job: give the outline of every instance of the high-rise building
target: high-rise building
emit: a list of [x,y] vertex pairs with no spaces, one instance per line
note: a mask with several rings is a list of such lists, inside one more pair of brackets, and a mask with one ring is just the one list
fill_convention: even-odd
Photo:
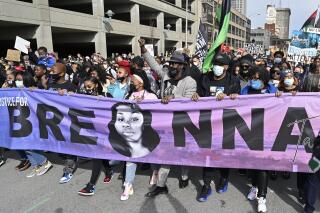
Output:
[[278,34],[279,39],[288,39],[289,37],[289,29],[291,10],[288,8],[276,8],[276,27],[275,25],[276,31],[277,36]]
[[213,41],[214,31],[214,10],[216,2],[213,1],[215,0],[202,0],[201,19],[201,20],[205,27],[208,37],[208,41],[211,42]]
[[231,0],[231,7],[239,12],[244,15],[246,15],[247,7],[247,0]]

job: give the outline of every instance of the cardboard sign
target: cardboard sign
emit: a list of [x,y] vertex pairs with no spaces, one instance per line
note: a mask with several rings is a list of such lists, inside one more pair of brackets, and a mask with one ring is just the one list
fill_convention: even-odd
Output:
[[30,46],[30,42],[18,36],[16,36],[16,39],[14,48],[21,51],[22,52],[26,54],[28,54],[28,51],[27,46]]
[[7,55],[5,59],[9,61],[11,61],[20,62],[21,52],[17,50],[8,49],[7,51]]

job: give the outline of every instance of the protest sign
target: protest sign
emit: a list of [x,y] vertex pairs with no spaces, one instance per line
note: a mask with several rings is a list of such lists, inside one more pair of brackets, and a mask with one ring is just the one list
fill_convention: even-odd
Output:
[[26,48],[30,46],[30,42],[18,36],[16,36],[16,40],[15,43],[14,48],[21,51],[22,52],[26,54],[28,54],[28,49]]
[[244,43],[244,47],[247,53],[248,52],[250,54],[263,54],[264,52],[264,50],[263,45],[259,45],[254,43]]
[[[172,100],[169,104],[165,105],[158,100],[146,100],[138,104],[133,102],[124,101],[120,102],[114,99],[73,94],[62,96],[52,91],[9,89],[3,89],[0,95],[0,109],[1,125],[0,132],[0,146],[15,150],[19,149],[30,150],[42,150],[100,159],[112,159],[116,160],[162,164],[215,167],[307,172],[309,171],[308,163],[311,157],[313,139],[320,129],[320,122],[319,113],[320,97],[318,93],[300,93],[295,96],[285,94],[279,98],[269,95],[258,95],[240,96],[235,100],[226,99],[220,102],[213,98],[204,98],[195,103],[188,99]],[[123,128],[123,125],[131,125],[136,122],[134,131],[129,128]],[[129,145],[136,141],[140,146]],[[127,124],[127,119],[135,115],[135,120],[129,119]],[[307,117],[316,117],[308,121]],[[127,116],[121,120],[120,116]],[[134,147],[139,147],[138,152]]]
[[292,40],[290,44],[291,46],[296,47],[302,49],[319,49],[320,39],[320,35],[318,34],[305,32],[301,31],[295,31],[297,30],[293,31]]
[[320,28],[307,28],[307,32],[309,33],[320,34]]
[[8,49],[7,51],[7,55],[5,59],[9,61],[20,62],[21,52],[17,50]]
[[154,46],[151,44],[146,44],[145,47],[152,56],[154,56]]

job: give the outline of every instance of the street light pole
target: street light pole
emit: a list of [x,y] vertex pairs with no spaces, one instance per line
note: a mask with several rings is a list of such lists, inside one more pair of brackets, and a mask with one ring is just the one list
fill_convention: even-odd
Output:
[[186,32],[185,37],[185,47],[188,48],[188,0],[186,0],[186,17],[185,30],[185,34]]

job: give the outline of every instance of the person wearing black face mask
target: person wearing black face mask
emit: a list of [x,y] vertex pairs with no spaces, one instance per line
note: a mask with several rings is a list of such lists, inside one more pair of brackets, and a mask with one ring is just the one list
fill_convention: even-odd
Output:
[[66,71],[66,67],[65,65],[60,63],[56,63],[52,68],[48,76],[49,82],[48,86],[48,90],[61,91],[61,89],[64,93],[69,92],[76,92],[77,89],[76,86],[69,81],[66,81],[65,78]]
[[[66,65],[65,65],[61,63],[56,63],[51,69],[49,74],[48,77],[49,79],[48,90],[58,91],[60,95],[63,95],[68,92],[75,92],[77,91],[77,87],[69,81],[65,80],[66,69]],[[66,155],[62,155],[65,161],[65,163],[64,161],[65,166],[63,170],[63,175],[59,181],[61,184],[69,182],[72,178],[74,172],[76,168],[77,157],[76,156]]]
[[[167,104],[171,99],[178,98],[190,98],[193,100],[194,96],[196,95],[197,85],[196,81],[191,77],[187,75],[189,72],[189,66],[186,62],[183,54],[179,52],[174,52],[171,57],[169,61],[169,67],[161,67],[156,61],[153,56],[150,55],[145,47],[145,41],[140,38],[139,43],[141,48],[141,52],[144,58],[152,70],[154,70],[161,78],[161,89],[160,96],[162,99],[162,103]],[[157,186],[154,190],[150,192],[145,195],[147,197],[154,197],[160,194],[164,194],[168,193],[168,189],[166,185],[167,178],[170,171],[170,166],[162,166],[159,172],[159,178],[157,182]],[[187,187],[189,179],[188,176],[188,169],[182,168],[182,173],[181,178],[179,181],[179,187],[183,188]]]
[[250,55],[246,55],[240,58],[240,75],[238,77],[240,81],[241,89],[242,89],[246,86],[247,86],[249,79],[249,70],[253,65],[253,57]]
[[[95,191],[95,187],[100,174],[103,166],[105,168],[106,174],[104,179],[104,183],[110,183],[111,179],[113,175],[113,171],[112,168],[109,163],[109,160],[96,159],[92,159],[92,171],[90,180],[88,184],[84,188],[79,191],[78,190],[78,194],[86,196],[89,196],[94,195]],[[81,89],[79,93],[92,96],[97,96],[101,94],[102,94],[102,89],[100,85],[100,83],[98,79],[94,77],[87,77],[84,81],[84,88]]]

